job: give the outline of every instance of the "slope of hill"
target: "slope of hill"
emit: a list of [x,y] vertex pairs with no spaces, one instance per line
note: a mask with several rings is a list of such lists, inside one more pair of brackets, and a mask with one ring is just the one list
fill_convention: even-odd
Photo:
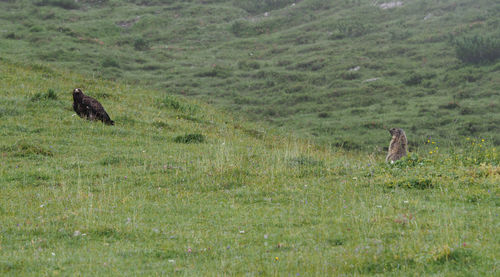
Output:
[[[22,66],[0,60],[0,275],[24,276],[71,275],[184,275],[188,276],[235,275],[371,275],[379,273],[401,275],[496,275],[498,254],[498,219],[500,168],[500,152],[487,141],[464,141],[464,148],[446,153],[433,140],[408,159],[389,166],[382,161],[384,157],[331,151],[303,141],[283,137],[248,123],[240,122],[201,103],[179,99],[158,91],[81,76],[68,71],[59,71],[42,65]],[[76,117],[71,108],[71,90],[77,86],[100,100],[116,123],[114,127]]]
[[263,120],[318,140],[351,149],[378,149],[387,142],[387,128],[397,126],[406,129],[413,147],[423,145],[428,138],[455,143],[467,137],[485,137],[500,145],[500,108],[500,70],[498,61],[500,45],[499,2],[492,0],[397,1],[401,6],[371,0],[333,1],[308,0],[298,1],[201,0],[185,1],[105,1],[42,0],[36,1],[0,1],[1,54],[17,61],[41,61],[107,78],[117,78],[149,84],[173,93],[200,97],[205,101],[236,111],[250,119]]

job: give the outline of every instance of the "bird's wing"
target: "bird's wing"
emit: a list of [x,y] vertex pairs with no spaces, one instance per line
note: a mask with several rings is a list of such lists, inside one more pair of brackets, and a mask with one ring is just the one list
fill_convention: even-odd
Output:
[[86,105],[91,112],[96,115],[100,118],[107,120],[111,120],[109,116],[102,105],[101,105],[99,101],[91,97],[88,97],[88,96],[84,98],[83,104]]
[[87,96],[84,96],[82,100],[82,104],[86,106],[90,109],[95,111],[103,109],[102,105],[95,99],[91,97]]

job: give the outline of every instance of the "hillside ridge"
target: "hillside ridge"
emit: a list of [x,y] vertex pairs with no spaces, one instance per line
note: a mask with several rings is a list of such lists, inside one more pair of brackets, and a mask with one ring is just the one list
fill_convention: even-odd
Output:
[[500,146],[500,113],[497,104],[500,100],[498,18],[499,4],[494,0],[426,1],[401,1],[403,5],[384,10],[370,0],[349,1],[232,1],[228,0],[176,2],[152,1],[29,1],[1,2],[0,21],[2,25],[2,55],[18,61],[48,63],[63,68],[75,68],[84,73],[146,85],[175,94],[199,98],[252,120],[265,121],[306,138],[349,149],[377,151],[386,143],[388,128],[395,127],[406,129],[414,148],[422,147],[430,137],[453,145],[468,137],[486,138]]

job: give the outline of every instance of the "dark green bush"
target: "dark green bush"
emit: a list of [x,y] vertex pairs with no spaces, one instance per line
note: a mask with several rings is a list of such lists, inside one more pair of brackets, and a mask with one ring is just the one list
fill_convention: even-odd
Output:
[[417,85],[421,84],[423,80],[435,78],[433,77],[437,76],[433,73],[425,73],[415,72],[411,72],[403,81],[404,84],[410,86]]
[[145,40],[142,38],[138,38],[134,40],[134,49],[138,51],[144,51],[149,49],[150,47],[149,42]]
[[454,101],[447,103],[439,106],[439,108],[444,109],[456,109],[460,108],[460,107],[459,103],[458,103]]
[[403,180],[387,182],[389,183],[385,184],[390,188],[401,187],[399,188],[418,189],[431,189],[435,187],[435,185],[431,179],[423,178],[408,178]]
[[211,77],[226,78],[231,76],[232,74],[231,70],[228,68],[223,67],[221,66],[215,65],[209,70],[199,73],[194,76],[199,77]]
[[258,62],[254,61],[239,61],[238,64],[238,68],[242,70],[249,70],[260,69],[260,64]]
[[479,63],[490,63],[495,61],[500,58],[500,39],[495,38],[476,35],[471,37],[465,37],[454,41],[455,49],[457,57],[462,61],[466,63],[478,64]]
[[265,29],[263,28],[259,28],[254,24],[244,21],[240,20],[235,22],[231,25],[231,31],[235,36],[240,37],[249,37],[259,35],[265,33]]
[[163,98],[159,104],[160,107],[163,107],[176,110],[182,112],[184,112],[193,113],[197,111],[198,107],[197,105],[192,105],[184,103],[178,100],[178,98],[174,96],[170,95],[166,95],[164,99]]
[[423,165],[428,162],[427,161],[415,153],[410,153],[410,154],[398,160],[393,163],[389,164],[390,167],[397,168],[405,168],[419,166]]
[[204,135],[197,133],[193,134],[189,134],[177,136],[174,140],[177,143],[183,143],[187,144],[194,143],[202,143],[206,141],[206,137]]
[[304,156],[298,156],[300,157],[290,158],[288,161],[290,166],[293,167],[308,167],[319,166],[323,166],[323,161],[319,161],[314,159],[310,157]]
[[11,33],[7,33],[4,37],[7,39],[19,39],[23,38],[19,35],[13,32],[9,32]]
[[103,60],[102,65],[104,67],[114,67],[119,68],[119,65],[117,61],[116,60],[116,59],[109,57],[107,57]]
[[344,80],[353,80],[358,79],[362,76],[361,75],[359,72],[353,71],[346,71],[348,72],[344,72],[341,74],[341,78]]
[[319,118],[326,118],[330,117],[330,114],[327,112],[319,112],[318,115]]
[[237,0],[239,1],[234,1],[234,5],[241,8],[250,13],[255,14],[259,13],[268,12],[272,10],[279,9],[296,2],[296,0]]
[[366,24],[363,24],[359,22],[353,21],[343,21],[338,23],[337,23],[334,28],[336,34],[341,36],[342,37],[357,37],[362,36],[366,34],[370,31],[370,27]]
[[104,5],[109,3],[109,0],[79,0],[78,2],[89,4],[96,5]]
[[59,7],[65,9],[76,9],[80,8],[80,5],[76,2],[73,0],[44,0],[34,3],[38,6],[50,6]]
[[463,115],[469,115],[474,113],[474,110],[472,108],[466,107],[462,107],[460,110],[460,114]]
[[351,140],[341,140],[333,143],[333,147],[334,146],[338,148],[342,148],[342,149],[350,151],[355,150],[359,150],[363,147],[361,145]]
[[40,32],[44,31],[44,28],[40,26],[33,26],[30,28],[30,32],[35,32],[33,33]]
[[48,89],[47,92],[43,93],[44,92],[39,92],[33,95],[30,100],[33,102],[35,102],[45,100],[57,100],[57,95],[53,89]]

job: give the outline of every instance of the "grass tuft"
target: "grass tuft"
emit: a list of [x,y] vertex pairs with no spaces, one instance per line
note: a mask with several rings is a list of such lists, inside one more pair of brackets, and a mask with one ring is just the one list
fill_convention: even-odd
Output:
[[48,89],[47,92],[39,92],[33,95],[30,99],[33,102],[35,102],[47,100],[56,100],[58,99],[57,95],[53,89]]
[[187,144],[196,143],[202,143],[206,141],[206,137],[204,135],[197,133],[193,134],[191,134],[181,135],[174,138],[174,141],[177,143],[183,143]]

